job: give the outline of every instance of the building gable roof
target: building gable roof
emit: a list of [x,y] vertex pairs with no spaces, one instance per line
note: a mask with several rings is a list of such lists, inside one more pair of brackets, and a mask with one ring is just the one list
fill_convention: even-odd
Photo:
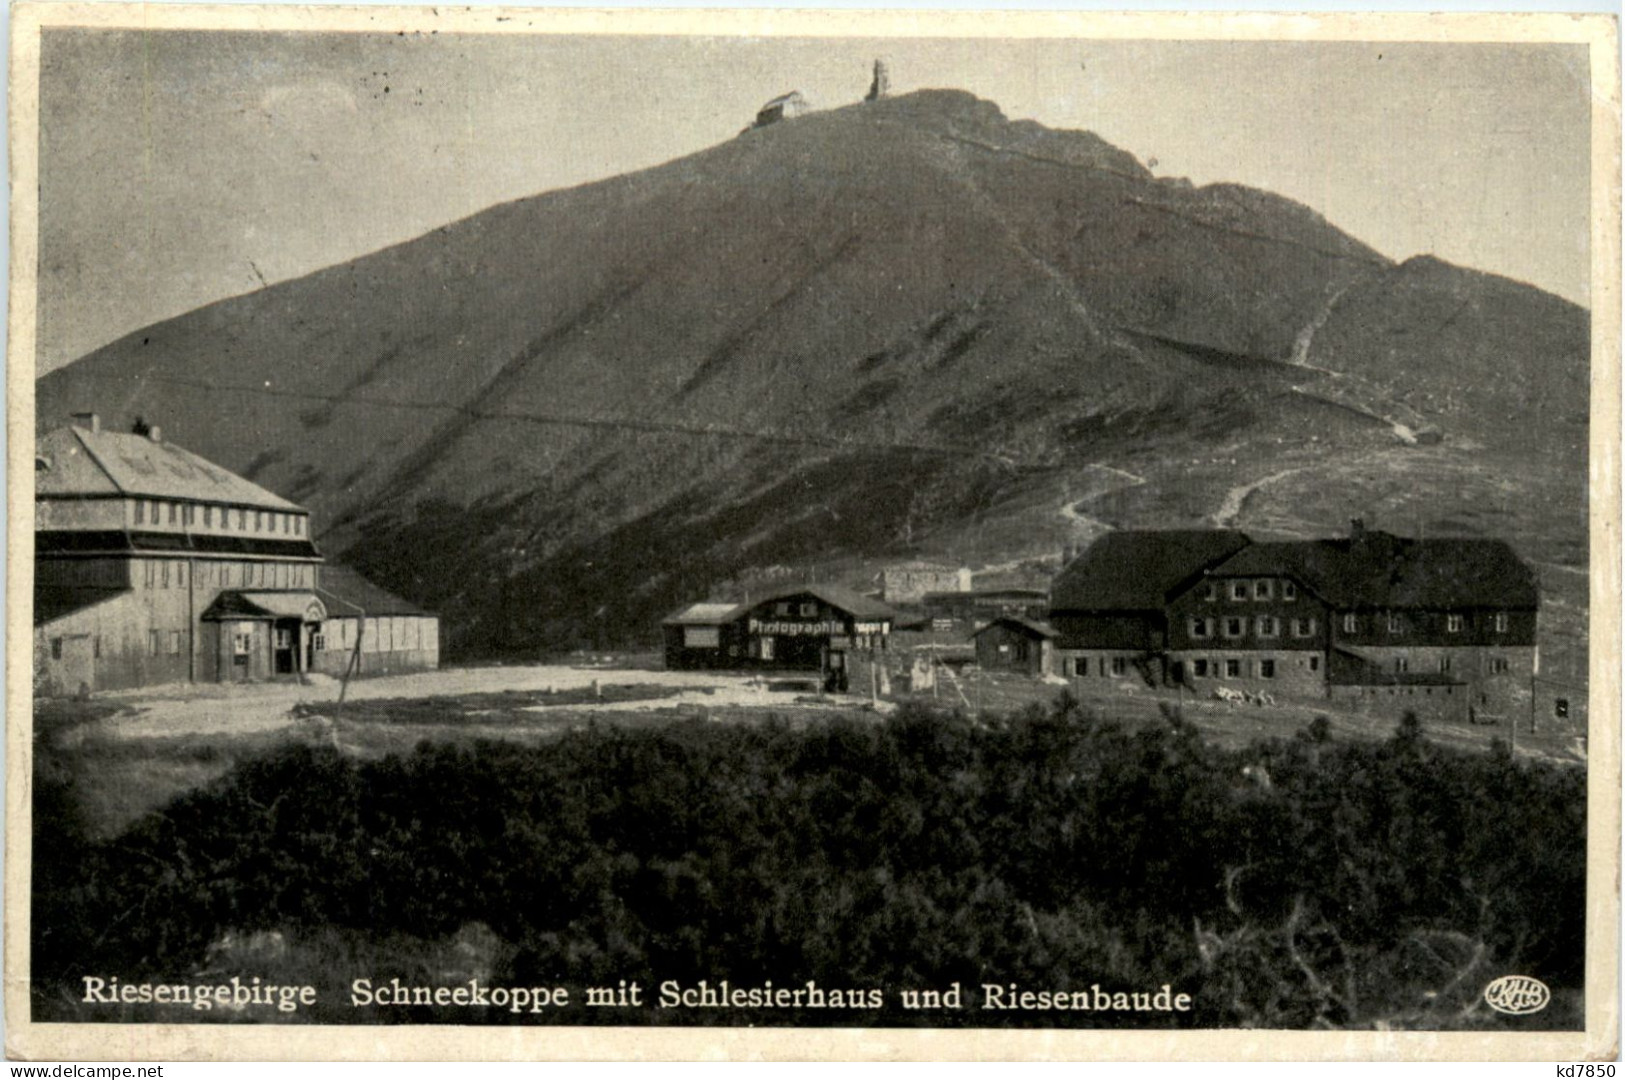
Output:
[[1000,624],[1007,624],[1025,631],[1032,636],[1042,638],[1055,638],[1058,634],[1047,622],[1016,616],[1001,616],[992,620],[986,625],[976,631],[972,636],[976,637]]
[[1208,568],[1240,552],[1251,540],[1243,533],[1225,530],[1121,531],[1107,533],[1061,571],[1051,590],[1051,611],[1160,611],[1168,599]]
[[705,626],[720,625],[731,621],[742,609],[740,604],[727,603],[699,602],[689,605],[665,619],[663,624],[681,626],[688,625]]
[[1348,538],[1252,544],[1208,572],[1218,576],[1290,575],[1338,608],[1368,608],[1533,607],[1538,605],[1538,586],[1534,573],[1503,540],[1479,538],[1405,538],[1370,529]]
[[33,624],[36,628],[69,615],[121,597],[133,591],[127,587],[101,587],[36,585],[34,592]]
[[108,495],[185,500],[303,513],[303,508],[175,444],[155,441],[143,435],[65,427],[48,433],[36,442],[35,497]]

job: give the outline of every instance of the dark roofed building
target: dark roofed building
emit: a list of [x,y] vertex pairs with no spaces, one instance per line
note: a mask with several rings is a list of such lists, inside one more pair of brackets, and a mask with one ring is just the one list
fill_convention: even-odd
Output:
[[1182,531],[1120,531],[1106,534],[1065,567],[1052,585],[1048,623],[1056,630],[1055,650],[1064,675],[1070,677],[1143,678],[1155,681],[1146,664],[1166,648],[1168,636],[1168,605],[1171,598],[1200,578],[1205,569],[1234,555],[1251,541],[1243,533],[1218,530],[1186,530]]
[[1126,675],[1137,666],[1147,680],[1200,687],[1230,682],[1249,688],[1367,700],[1404,697],[1436,714],[1513,709],[1537,672],[1536,631],[1540,595],[1534,573],[1503,540],[1479,538],[1407,538],[1365,527],[1356,520],[1348,537],[1257,543],[1237,532],[1111,533],[1066,567],[1056,585],[1050,620],[1060,633],[1056,648],[1068,675]]

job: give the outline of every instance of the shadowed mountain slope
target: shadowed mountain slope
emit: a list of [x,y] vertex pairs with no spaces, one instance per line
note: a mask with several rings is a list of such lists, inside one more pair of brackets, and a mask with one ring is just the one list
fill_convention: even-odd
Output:
[[[1391,453],[1507,455],[1581,473],[1580,517],[1559,524],[1582,538],[1587,313],[1527,286],[1422,259],[1396,265],[1295,203],[1260,191],[1156,178],[1131,156],[1084,132],[1050,131],[959,91],[927,91],[781,122],[656,169],[497,206],[409,242],[154,325],[48,375],[37,384],[41,426],[91,407],[118,425],[141,415],[164,424],[172,439],[314,509],[326,551],[343,552],[389,588],[446,613],[451,653],[498,653],[646,636],[661,612],[749,569],[932,550],[992,562],[1114,524],[1202,524],[1236,488],[1263,474]],[[1145,482],[1116,495],[1098,483],[1105,466]],[[1079,515],[1070,499],[1080,491],[1107,501]]]

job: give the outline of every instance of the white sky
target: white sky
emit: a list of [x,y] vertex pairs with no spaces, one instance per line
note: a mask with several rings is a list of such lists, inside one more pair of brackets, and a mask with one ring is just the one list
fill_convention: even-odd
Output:
[[502,201],[654,165],[733,137],[768,97],[796,88],[823,107],[861,98],[874,57],[887,59],[895,91],[954,86],[997,102],[1009,117],[1093,131],[1165,174],[1259,186],[1298,200],[1396,260],[1423,253],[1533,283],[1579,303],[1588,302],[1589,90],[1584,47],[1546,46],[1207,42],[912,40],[47,31],[42,59],[39,369],[41,373],[150,322],[395,243]]

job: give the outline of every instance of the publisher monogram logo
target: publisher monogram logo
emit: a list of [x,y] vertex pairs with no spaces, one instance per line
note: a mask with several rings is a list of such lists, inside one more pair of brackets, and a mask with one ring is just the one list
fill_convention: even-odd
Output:
[[1484,1000],[1494,1009],[1505,1014],[1520,1015],[1531,1014],[1544,1009],[1550,1000],[1550,990],[1543,982],[1532,977],[1516,975],[1507,975],[1494,980],[1484,990]]

